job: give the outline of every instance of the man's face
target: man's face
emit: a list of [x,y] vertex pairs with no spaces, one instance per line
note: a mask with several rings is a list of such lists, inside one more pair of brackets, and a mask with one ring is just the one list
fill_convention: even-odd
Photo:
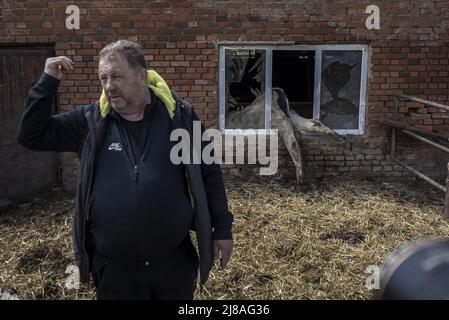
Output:
[[99,76],[101,83],[111,107],[118,112],[121,113],[129,109],[133,109],[139,106],[144,95],[148,90],[146,86],[146,69],[135,70],[131,68],[126,60],[119,55],[114,55],[99,61]]

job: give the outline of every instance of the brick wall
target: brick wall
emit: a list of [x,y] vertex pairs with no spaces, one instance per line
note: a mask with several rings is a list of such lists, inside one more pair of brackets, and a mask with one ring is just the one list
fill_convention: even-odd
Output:
[[[393,95],[397,93],[412,95],[449,105],[447,93],[449,80],[449,32],[449,1],[442,0],[424,1],[351,1],[347,0],[323,1],[264,1],[258,0],[232,1],[61,1],[0,1],[0,45],[41,44],[55,44],[56,55],[67,55],[76,62],[75,70],[63,80],[59,95],[60,111],[70,110],[75,105],[94,102],[98,97],[100,89],[97,77],[98,52],[106,43],[123,38],[143,43],[148,64],[165,77],[169,85],[194,104],[199,115],[207,127],[217,127],[218,109],[218,45],[221,41],[313,44],[369,44],[370,52],[365,135],[352,137],[353,149],[348,151],[331,139],[311,136],[304,139],[304,153],[306,178],[337,174],[347,177],[411,176],[389,161],[388,129],[380,125],[382,120],[394,117],[395,108]],[[447,157],[406,139],[399,138],[398,157],[436,177],[445,176]],[[401,104],[399,120],[436,132],[448,132],[449,116],[437,110],[414,104]],[[65,8],[71,4],[77,5],[81,11],[80,30],[65,29]],[[378,5],[381,15],[380,30],[366,30],[366,7],[372,4]],[[76,158],[72,155],[63,155],[63,174],[66,187],[73,186]],[[282,157],[280,176],[294,175],[293,164],[287,157]],[[225,168],[225,172],[240,173],[237,168]],[[285,149],[279,153],[286,155]]]

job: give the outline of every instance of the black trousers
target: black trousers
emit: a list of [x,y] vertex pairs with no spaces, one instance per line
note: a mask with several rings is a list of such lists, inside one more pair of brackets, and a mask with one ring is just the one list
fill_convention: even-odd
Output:
[[151,260],[135,263],[112,261],[94,254],[93,261],[93,270],[94,280],[98,300],[192,300],[196,285],[198,266],[198,257],[195,249],[189,237],[186,238],[180,246],[169,256],[155,260]]

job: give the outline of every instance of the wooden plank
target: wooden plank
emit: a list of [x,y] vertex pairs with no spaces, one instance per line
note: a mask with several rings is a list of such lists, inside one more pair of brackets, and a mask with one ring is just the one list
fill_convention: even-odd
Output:
[[398,97],[402,99],[416,102],[433,107],[435,107],[444,110],[449,111],[449,106],[441,104],[426,100],[411,96],[405,95],[397,95]]
[[449,137],[448,135],[431,132],[426,130],[407,125],[397,121],[390,120],[386,120],[381,123],[384,125],[389,126],[395,128],[406,130],[424,135],[431,137],[432,137],[445,140],[445,141],[449,141]]
[[449,219],[449,162],[447,166],[448,171],[446,181],[446,193],[445,197],[444,212],[444,216]]
[[405,168],[416,175],[417,176],[431,184],[440,190],[444,192],[446,192],[446,187],[438,183],[432,179],[423,174],[417,170],[407,165],[399,160],[395,158],[392,158],[392,160]]
[[439,144],[420,136],[414,133],[407,130],[402,130],[403,133],[416,139],[424,143],[432,146],[444,152],[449,153],[449,148],[443,146]]

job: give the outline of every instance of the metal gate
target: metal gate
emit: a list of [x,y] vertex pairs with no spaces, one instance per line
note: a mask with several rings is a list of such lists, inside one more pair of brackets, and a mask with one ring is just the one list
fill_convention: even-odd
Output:
[[[420,178],[433,185],[433,186],[446,193],[444,215],[449,219],[449,164],[447,165],[448,171],[446,182],[446,186],[442,185],[410,166],[396,158],[396,141],[397,131],[398,131],[421,142],[431,146],[449,154],[449,148],[445,146],[430,140],[422,136],[423,135],[427,137],[436,138],[448,143],[449,139],[448,135],[428,131],[407,125],[397,121],[387,120],[383,122],[383,124],[392,128],[391,137],[391,142],[390,159],[396,163],[402,166]],[[415,97],[404,95],[395,95],[395,103],[396,115],[399,115],[399,101],[402,100],[420,103],[427,107],[433,107],[449,112],[449,106],[422,99]]]
[[[57,177],[56,154],[52,152],[32,152],[19,145],[16,140],[20,118],[25,105],[29,89],[37,82],[43,71],[46,58],[55,54],[52,47],[18,47],[0,47],[0,198],[14,198],[28,196],[56,183]],[[53,104],[53,111],[57,108]]]

